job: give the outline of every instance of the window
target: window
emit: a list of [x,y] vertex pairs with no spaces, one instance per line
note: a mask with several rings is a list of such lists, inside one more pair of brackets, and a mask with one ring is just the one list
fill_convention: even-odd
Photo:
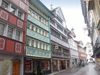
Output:
[[41,16],[39,16],[39,21],[41,21]]
[[43,44],[43,49],[45,49],[45,44]]
[[42,35],[44,35],[44,31],[42,31]]
[[36,41],[36,48],[38,48],[38,41]]
[[0,35],[3,35],[4,29],[4,25],[0,24]]
[[32,14],[33,18],[35,14],[33,11]]
[[14,14],[15,14],[15,9],[12,5],[10,11],[10,12]]
[[35,27],[33,24],[32,27],[33,32]]
[[5,9],[9,8],[8,7],[8,3],[3,0],[2,1],[2,2],[1,6]]
[[31,28],[31,23],[29,22],[28,21],[27,26],[30,30]]
[[31,14],[31,9],[30,10],[29,8],[28,13]]
[[36,32],[38,32],[38,28],[36,26]]
[[41,34],[41,29],[39,29],[39,33]]
[[40,41],[40,49],[42,49],[42,45]]
[[21,0],[24,2],[26,2],[26,0]]
[[12,38],[13,30],[13,28],[9,27],[8,26],[8,31],[7,36],[10,38]]
[[16,40],[20,40],[20,31],[16,30]]
[[46,31],[45,36],[48,37],[48,33]]
[[49,46],[47,44],[46,46],[46,50],[49,50]]
[[22,14],[22,12],[18,11],[18,17],[21,18]]
[[34,47],[34,40],[32,40],[32,47]]
[[30,46],[31,46],[31,41],[29,37],[27,40],[27,45]]
[[36,19],[38,19],[38,15],[36,13]]

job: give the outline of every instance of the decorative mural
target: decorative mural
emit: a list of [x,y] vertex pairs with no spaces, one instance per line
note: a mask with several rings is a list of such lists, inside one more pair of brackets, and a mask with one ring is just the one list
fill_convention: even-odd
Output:
[[22,50],[21,45],[20,43],[16,43],[15,46],[15,50],[17,53],[21,53],[21,48]]
[[26,55],[32,56],[45,57],[50,58],[51,56],[51,52],[49,51],[38,49],[30,47],[27,46],[26,49]]
[[38,26],[48,31],[49,31],[49,27],[43,24],[29,15],[28,16],[28,20],[34,23]]
[[45,42],[50,43],[50,42],[49,38],[43,36],[32,31],[28,29],[27,30],[27,35],[28,35],[37,39],[41,40]]
[[9,14],[5,11],[1,9],[0,10],[0,18],[1,18],[8,21],[8,18]]
[[0,50],[3,50],[5,46],[5,39],[0,37]]

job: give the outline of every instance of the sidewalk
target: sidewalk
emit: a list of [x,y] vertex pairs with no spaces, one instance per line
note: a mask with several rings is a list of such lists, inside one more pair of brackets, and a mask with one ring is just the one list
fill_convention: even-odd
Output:
[[78,68],[80,67],[76,68],[78,67],[74,68],[63,70],[55,72],[51,74],[47,74],[50,75],[55,75],[59,73],[65,72],[72,73],[76,72],[82,67]]
[[98,73],[100,75],[100,69],[99,71],[97,67],[94,67],[94,68]]

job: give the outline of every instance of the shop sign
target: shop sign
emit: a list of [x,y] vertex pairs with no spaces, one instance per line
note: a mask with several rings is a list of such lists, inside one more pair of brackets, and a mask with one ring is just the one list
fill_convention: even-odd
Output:
[[8,20],[8,13],[6,11],[2,10],[0,10],[0,17],[5,20]]
[[21,20],[17,20],[17,25],[18,27],[23,28],[23,22]]
[[17,53],[21,53],[21,44],[20,43],[16,43],[15,48],[15,50]]
[[5,45],[5,39],[1,38],[0,38],[0,50],[3,50]]

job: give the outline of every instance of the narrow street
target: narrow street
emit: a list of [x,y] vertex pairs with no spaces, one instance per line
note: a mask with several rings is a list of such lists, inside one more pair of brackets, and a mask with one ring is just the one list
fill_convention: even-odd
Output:
[[68,73],[70,72],[65,72],[57,74],[54,75],[99,75],[95,69],[94,70],[95,64],[90,64],[78,70],[77,72],[73,73],[74,72],[70,73],[72,72]]

